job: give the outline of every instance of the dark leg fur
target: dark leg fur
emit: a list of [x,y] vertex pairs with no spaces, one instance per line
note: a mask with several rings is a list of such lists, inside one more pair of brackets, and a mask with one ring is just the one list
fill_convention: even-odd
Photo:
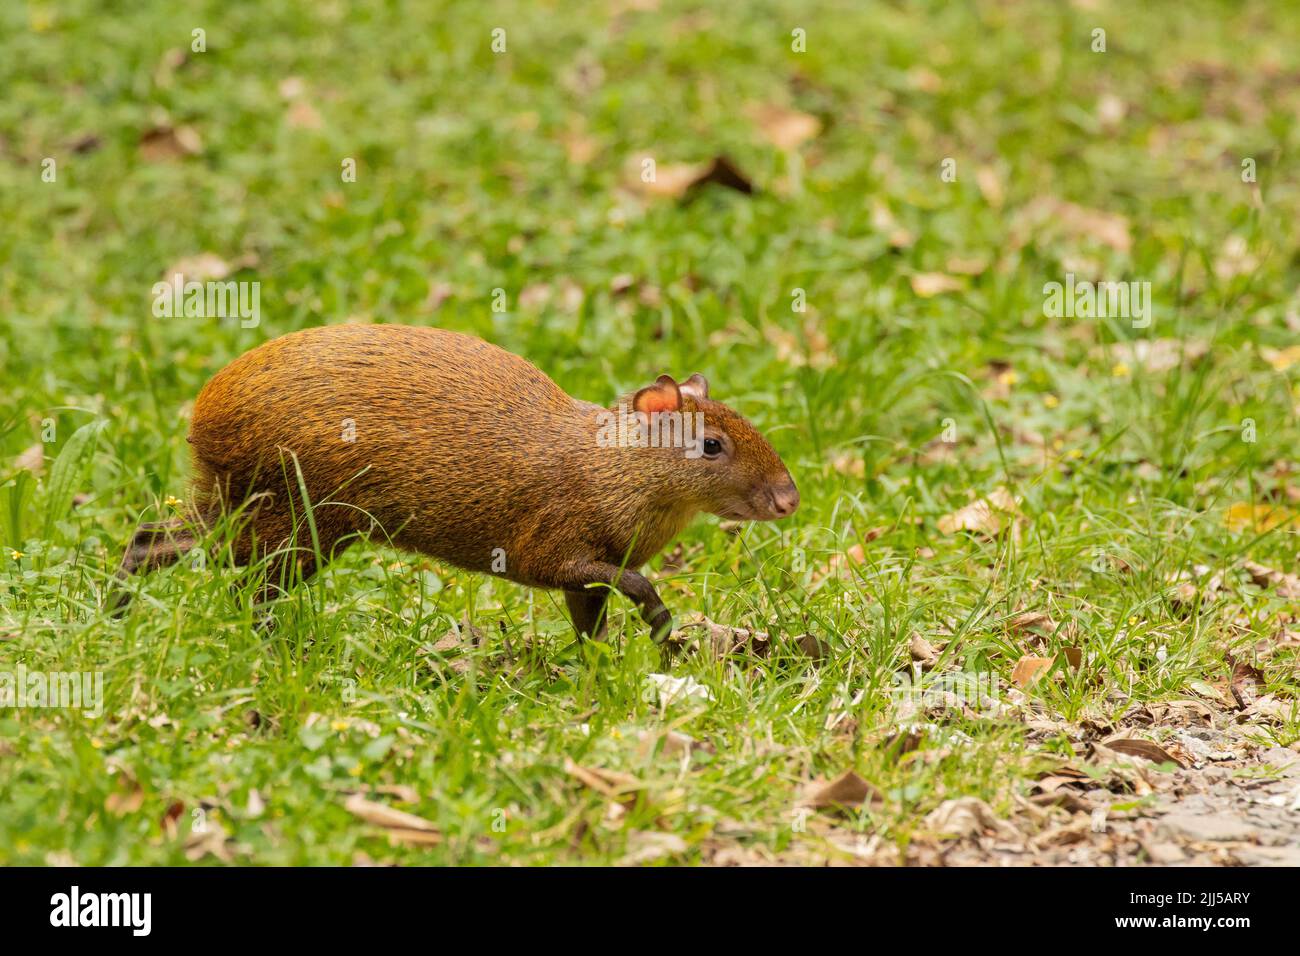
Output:
[[181,518],[162,522],[147,522],[140,525],[125,553],[107,597],[107,605],[114,617],[120,616],[130,602],[131,594],[124,584],[130,577],[141,572],[148,572],[174,563],[194,548],[196,540]]
[[600,640],[604,638],[607,627],[605,612],[609,594],[609,589],[601,586],[580,591],[569,590],[565,592],[566,603],[575,629],[580,637]]
[[[613,586],[637,605],[641,615],[650,627],[653,640],[659,644],[671,634],[672,619],[651,582],[638,572],[624,569],[612,564],[596,561],[584,561],[567,564],[553,586],[564,588],[568,592],[584,593],[588,584],[604,584]],[[582,623],[575,619],[575,627],[581,634],[584,626],[590,626],[590,617],[584,617]],[[572,613],[575,604],[565,596]]]

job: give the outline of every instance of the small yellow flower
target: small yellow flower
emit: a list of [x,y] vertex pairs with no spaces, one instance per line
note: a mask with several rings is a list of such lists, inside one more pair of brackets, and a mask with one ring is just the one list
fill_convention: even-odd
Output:
[[183,500],[169,494],[165,500],[166,505],[170,507],[179,507],[184,504]]
[[1008,387],[1015,384],[1018,380],[1018,374],[1013,370],[1006,370],[998,375],[997,379],[1000,384]]
[[340,719],[334,719],[331,724],[331,729],[337,732],[347,731],[350,725],[346,720]]
[[1073,460],[1078,459],[1082,457],[1082,450],[1075,448],[1070,450],[1067,454],[1067,458]]
[[1124,363],[1117,363],[1112,370],[1112,375],[1117,378],[1127,377],[1131,371],[1128,365]]
[[19,560],[25,556],[24,553],[16,549],[11,549],[10,554],[11,558],[16,561]]
[[1128,620],[1128,626],[1135,626],[1138,622],[1138,618],[1135,616],[1131,616]]
[[90,741],[92,748],[97,749],[102,749],[104,745],[102,741],[98,738],[92,737]]
[[1043,397],[1043,403],[1047,409],[1052,409],[1057,408],[1060,404],[1059,399],[1054,395],[1048,394]]
[[1060,451],[1064,446],[1063,439],[1058,438],[1053,440],[1052,447],[1054,451]]
[[349,769],[348,774],[354,777],[360,777],[363,771],[363,767],[359,764],[358,764]]

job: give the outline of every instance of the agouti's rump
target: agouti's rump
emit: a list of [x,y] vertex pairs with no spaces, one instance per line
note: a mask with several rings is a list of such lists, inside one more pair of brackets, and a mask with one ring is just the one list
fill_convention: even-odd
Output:
[[[700,511],[754,521],[783,517],[797,508],[798,494],[782,462],[763,437],[731,409],[708,398],[708,384],[697,374],[679,385],[666,375],[610,409],[573,399],[526,360],[476,338],[445,330],[389,325],[342,325],[303,330],[266,343],[241,356],[213,377],[196,399],[189,438],[192,447],[194,523],[213,527],[223,512],[248,503],[248,521],[233,543],[237,562],[272,553],[282,568],[291,552],[305,577],[317,570],[316,551],[308,535],[304,509],[309,501],[320,555],[325,561],[364,534],[474,570],[496,574],[527,585],[562,588],[580,634],[601,634],[609,585],[635,600],[660,638],[672,624],[653,587],[637,570]],[[138,538],[132,551],[149,556],[139,566],[163,564],[165,556]]]

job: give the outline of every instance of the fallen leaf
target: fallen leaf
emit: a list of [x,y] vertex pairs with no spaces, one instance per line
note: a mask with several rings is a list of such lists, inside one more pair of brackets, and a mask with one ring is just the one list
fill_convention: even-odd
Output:
[[656,690],[660,707],[666,707],[678,702],[708,703],[714,699],[708,687],[688,675],[679,678],[668,674],[646,674],[645,682]]
[[805,788],[804,794],[799,801],[800,805],[815,809],[840,808],[849,808],[859,806],[866,802],[875,803],[883,803],[883,796],[878,789],[850,769],[831,780],[820,780],[809,783]]
[[1028,656],[1022,656],[1016,663],[1011,676],[1012,683],[1021,688],[1029,686],[1048,672],[1055,659],[1051,658]]
[[1003,517],[1017,514],[1016,501],[1004,487],[998,487],[986,498],[977,500],[953,513],[939,518],[938,527],[942,533],[950,535],[963,530],[995,537],[1000,533],[1003,527]]
[[641,865],[664,857],[680,855],[687,852],[688,846],[682,838],[674,834],[657,832],[637,831],[630,831],[628,835],[629,852],[618,862],[622,866],[632,866]]
[[1001,178],[996,170],[990,166],[979,166],[976,171],[976,185],[986,202],[993,208],[1000,208],[1005,200],[1005,192]]
[[39,476],[44,470],[44,458],[45,448],[42,443],[36,443],[27,448],[14,459],[14,465],[17,469],[29,471],[33,476]]
[[719,658],[735,654],[749,654],[760,657],[766,657],[770,650],[770,639],[768,633],[744,628],[737,628],[716,623],[706,617],[699,621],[688,623],[682,626],[678,631],[685,632],[697,629],[705,630],[706,646],[712,657]]
[[126,790],[117,790],[111,793],[105,801],[105,810],[113,816],[120,817],[136,812],[141,809],[144,802],[144,793],[141,787],[132,780]]
[[1277,371],[1284,371],[1300,361],[1300,345],[1293,345],[1282,349],[1276,349],[1268,347],[1261,348],[1261,356]]
[[638,753],[644,760],[657,752],[667,755],[679,756],[685,753],[693,753],[698,751],[713,752],[714,748],[685,734],[669,729],[642,731],[638,736]]
[[618,798],[645,788],[645,784],[637,778],[629,774],[609,770],[583,767],[566,756],[563,771],[588,787],[610,798]]
[[1051,196],[1040,196],[1028,204],[1015,219],[1015,232],[1023,238],[1016,245],[1024,245],[1023,235],[1028,231],[1045,227],[1054,232],[1060,232],[1070,238],[1092,240],[1108,246],[1121,253],[1128,253],[1132,245],[1128,219],[1122,215],[1089,208]]
[[910,278],[910,283],[914,293],[923,298],[927,298],[946,293],[960,291],[966,287],[962,281],[944,273],[926,272],[913,274]]
[[572,165],[584,166],[590,163],[599,151],[599,142],[579,129],[570,129],[561,135],[560,141],[564,148],[568,160]]
[[1224,518],[1225,528],[1234,533],[1246,531],[1261,533],[1277,529],[1292,530],[1300,519],[1296,512],[1280,506],[1260,504],[1256,505],[1246,502],[1238,502],[1228,508]]
[[913,635],[909,647],[909,652],[912,660],[921,663],[923,670],[932,667],[938,661],[939,653],[928,640],[919,635]]
[[750,108],[749,115],[765,139],[778,149],[785,151],[793,151],[805,142],[816,137],[821,132],[821,123],[816,117],[799,111],[774,105],[758,105]]
[[1116,737],[1104,740],[1104,746],[1118,753],[1141,757],[1158,764],[1173,763],[1185,769],[1189,764],[1176,757],[1163,748],[1151,741],[1139,738]]
[[164,281],[171,282],[178,273],[185,282],[196,282],[221,281],[232,273],[232,265],[214,252],[202,252],[179,259],[166,270],[163,277]]
[[924,829],[943,839],[958,839],[981,834],[989,830],[1005,838],[1017,838],[1021,835],[1011,824],[999,819],[985,801],[972,797],[962,797],[945,801],[927,815],[922,824]]
[[346,810],[366,822],[388,829],[406,830],[430,833],[438,833],[437,827],[430,821],[416,815],[395,809],[383,803],[370,800],[358,792],[348,797],[344,804]]
[[1054,635],[1058,626],[1045,612],[1037,611],[1027,611],[1018,614],[1007,622],[1007,626],[1010,631],[1020,634],[1033,634],[1040,639]]
[[1247,560],[1243,563],[1243,567],[1248,573],[1255,584],[1262,588],[1274,587],[1278,596],[1287,599],[1295,599],[1300,598],[1300,575],[1282,572],[1252,561]]
[[707,184],[712,183],[747,194],[753,193],[754,189],[751,183],[727,157],[719,155],[708,161],[694,164],[658,164],[655,168],[653,178],[648,181],[643,178],[641,162],[633,160],[629,182],[634,190],[644,195],[665,198],[683,198]]
[[191,127],[186,126],[176,127],[165,125],[151,128],[141,136],[138,146],[142,158],[149,162],[164,162],[198,154],[204,149],[199,134]]
[[982,274],[990,264],[988,259],[980,257],[971,257],[951,256],[946,263],[946,268],[949,273],[953,273],[972,276]]
[[293,128],[318,130],[324,126],[320,113],[308,101],[301,99],[294,99],[289,108],[286,115],[288,125]]

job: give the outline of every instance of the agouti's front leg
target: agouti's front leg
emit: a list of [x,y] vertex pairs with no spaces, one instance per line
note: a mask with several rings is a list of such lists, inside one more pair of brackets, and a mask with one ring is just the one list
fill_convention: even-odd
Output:
[[[671,615],[659,597],[652,583],[640,573],[600,561],[584,561],[567,564],[557,585],[570,593],[583,598],[583,614],[589,614],[590,605],[585,598],[592,592],[600,593],[601,589],[586,590],[586,586],[592,584],[604,584],[613,586],[636,604],[642,617],[650,625],[652,638],[658,644],[670,635],[672,628]],[[575,613],[575,626],[581,634],[583,627],[574,611],[574,599],[566,597],[571,613]]]
[[574,628],[580,637],[600,640],[604,637],[607,627],[605,609],[610,591],[606,586],[598,586],[579,591],[571,590],[565,592],[566,602]]

